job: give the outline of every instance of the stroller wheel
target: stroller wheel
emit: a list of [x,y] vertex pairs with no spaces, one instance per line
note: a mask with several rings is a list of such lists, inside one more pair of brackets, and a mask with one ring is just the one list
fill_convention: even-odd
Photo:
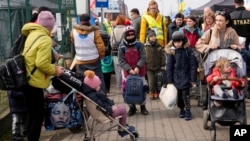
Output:
[[216,141],[216,129],[215,131],[214,129],[210,131],[211,141]]
[[85,137],[83,141],[90,141],[90,138],[89,137]]
[[244,117],[242,125],[247,125],[247,116],[245,114],[245,117]]
[[131,136],[129,137],[134,141],[139,141],[139,135],[137,131],[133,131],[132,133],[134,136],[135,137]]
[[209,115],[208,111],[206,110],[204,110],[203,113],[203,127],[205,130],[209,129],[208,125]]

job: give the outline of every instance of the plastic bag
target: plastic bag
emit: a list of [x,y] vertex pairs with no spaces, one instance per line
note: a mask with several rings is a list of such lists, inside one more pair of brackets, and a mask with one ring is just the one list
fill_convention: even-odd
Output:
[[172,109],[176,106],[177,102],[177,91],[176,87],[172,84],[168,84],[167,87],[162,86],[164,87],[162,87],[160,92],[159,97],[162,102],[167,109]]

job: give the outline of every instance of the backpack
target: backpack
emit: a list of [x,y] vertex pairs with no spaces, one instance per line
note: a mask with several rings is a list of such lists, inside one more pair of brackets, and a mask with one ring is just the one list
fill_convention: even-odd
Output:
[[[28,77],[26,71],[24,56],[21,54],[24,48],[24,45],[26,40],[26,36],[21,34],[15,42],[12,50],[9,56],[11,57],[1,64],[0,69],[0,77],[1,75],[0,82],[0,89],[5,90],[20,90],[23,86],[28,85],[28,81],[31,75],[35,72],[36,68],[35,66]],[[42,35],[35,39],[31,45],[25,53],[25,54],[30,50],[33,45]]]
[[14,43],[14,44],[10,53],[9,57],[14,57],[14,56],[19,54],[22,53],[23,49],[24,49],[24,45],[27,37],[23,34],[20,34]]
[[124,33],[122,36],[120,40],[118,42],[117,40],[114,33],[114,29],[113,31],[113,35],[114,41],[111,47],[111,55],[116,56],[118,55],[118,49],[123,39],[124,35]]
[[126,102],[128,104],[140,104],[145,101],[146,97],[146,92],[144,90],[143,82],[142,78],[138,75],[128,75],[128,78],[127,76],[125,87],[123,96],[124,98],[124,102]]
[[157,76],[155,76],[157,84],[157,91],[160,92],[163,85],[167,83],[166,76],[167,78],[166,74],[166,70],[162,69],[156,72],[158,73],[154,74]]

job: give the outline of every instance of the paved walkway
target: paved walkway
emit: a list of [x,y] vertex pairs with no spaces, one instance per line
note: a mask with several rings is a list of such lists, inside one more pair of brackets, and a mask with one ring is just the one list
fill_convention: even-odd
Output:
[[[195,98],[191,98],[191,102],[193,119],[189,121],[186,121],[183,119],[178,118],[179,109],[177,107],[172,110],[167,110],[158,98],[158,100],[148,100],[146,105],[149,111],[149,115],[145,116],[139,112],[134,116],[128,117],[128,121],[130,125],[135,125],[139,133],[140,139],[142,141],[210,141],[210,130],[203,130],[203,112],[202,108],[197,106],[197,101]],[[84,130],[78,133],[72,134],[68,129],[64,129],[55,131],[44,131],[44,127],[41,136],[40,141],[83,141],[84,137]],[[113,131],[109,131],[111,132],[106,132],[96,139],[98,141],[129,141],[131,137],[127,136],[123,138],[118,136],[117,132]],[[216,124],[216,129],[217,138],[216,136],[217,141],[229,141],[229,126],[221,126],[218,124]],[[116,90],[113,84],[110,92],[109,97],[114,100],[116,104],[124,104],[122,96],[117,88]],[[249,99],[246,100],[247,114],[250,113],[250,101]],[[250,114],[247,118],[250,123]],[[136,108],[139,109],[139,107]]]

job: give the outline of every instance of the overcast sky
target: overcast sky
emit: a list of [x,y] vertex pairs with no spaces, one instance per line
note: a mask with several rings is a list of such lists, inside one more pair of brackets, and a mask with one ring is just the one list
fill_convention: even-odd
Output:
[[[177,12],[178,10],[178,0],[156,0],[158,3],[159,9],[162,14],[163,11],[163,15],[169,15],[174,12]],[[129,11],[133,8],[138,8],[141,14],[143,14],[146,10],[148,6],[148,4],[150,0],[124,0],[128,7],[128,11]],[[210,1],[211,0],[184,0],[184,3],[185,1],[187,7],[192,7],[190,8],[194,9],[198,7],[201,6]]]

